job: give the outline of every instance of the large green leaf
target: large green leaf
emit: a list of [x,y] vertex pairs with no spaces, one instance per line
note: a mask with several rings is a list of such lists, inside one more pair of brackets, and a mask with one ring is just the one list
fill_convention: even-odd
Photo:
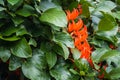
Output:
[[29,62],[25,62],[22,66],[22,70],[24,75],[28,78],[32,80],[50,80],[49,76],[47,72],[48,71],[40,70],[33,65],[33,64]]
[[53,52],[48,52],[50,53],[46,53],[46,60],[48,64],[50,69],[56,64],[57,59],[57,55]]
[[116,50],[110,50],[106,52],[105,53],[105,54],[101,56],[99,60],[101,61],[106,60],[112,57],[119,56],[120,56],[120,52]]
[[5,62],[9,59],[11,55],[10,50],[4,47],[0,47],[0,57],[3,62]]
[[18,41],[14,44],[13,45],[11,48],[12,55],[13,54],[16,56],[24,58],[27,58],[32,56],[32,51],[25,38],[22,38],[22,39]]
[[23,6],[23,8],[17,11],[16,14],[20,15],[24,17],[27,17],[34,14],[34,8],[31,6],[26,4],[26,5]]
[[74,48],[74,45],[72,37],[67,33],[63,32],[59,32],[55,33],[55,36],[54,41],[57,42],[64,43],[67,47]]
[[53,24],[53,25],[61,27],[66,27],[67,25],[67,21],[65,12],[61,9],[56,8],[52,8],[47,10],[43,13],[42,14],[40,18],[39,17],[40,21],[41,21]]
[[51,76],[55,78],[55,80],[73,80],[72,77],[72,76],[68,70],[62,66],[58,65],[55,67],[55,69],[50,70],[50,72]]
[[107,14],[103,13],[104,16],[99,23],[98,28],[99,28],[97,32],[96,31],[97,38],[109,41],[115,44],[117,41],[117,39],[115,35],[117,34],[118,28],[117,24],[114,18],[115,17],[113,17],[109,14]]
[[52,2],[48,1],[42,1],[42,3],[41,1],[39,5],[41,6],[39,6],[40,10],[44,11],[43,12],[51,8],[60,8],[61,10],[61,7],[57,5]]
[[9,25],[11,26],[4,28],[6,29],[1,30],[0,33],[2,36],[9,36],[18,31],[20,29],[16,27]]
[[96,9],[96,11],[100,11],[109,12],[116,7],[116,4],[114,2],[110,1],[102,0],[104,1],[101,1],[98,5]]
[[12,71],[16,70],[17,69],[20,67],[21,67],[22,63],[22,59],[18,57],[14,56],[13,55],[10,59],[9,64],[9,70]]
[[101,56],[103,56],[105,53],[106,52],[109,50],[105,48],[99,48],[94,51],[92,53],[91,57],[93,62],[98,63],[99,63]]
[[24,62],[22,66],[22,70],[24,75],[28,78],[32,80],[50,80],[50,78],[48,72],[45,70],[47,66],[47,63],[45,57],[46,59],[45,55],[46,54],[41,51],[42,50],[37,49],[34,49],[33,54],[33,56],[31,58],[27,59],[28,60]]
[[11,5],[15,5],[16,3],[20,1],[21,0],[7,0]]
[[47,63],[45,53],[39,49],[35,49],[34,48],[33,53],[32,59],[31,57],[28,62],[31,62],[33,65],[41,70],[46,68],[47,67]]

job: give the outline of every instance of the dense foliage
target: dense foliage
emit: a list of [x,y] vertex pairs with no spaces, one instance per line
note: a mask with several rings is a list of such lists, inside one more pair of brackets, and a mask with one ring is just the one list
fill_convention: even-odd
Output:
[[[119,80],[120,76],[120,32],[119,28],[120,24],[120,0],[0,0],[0,79],[5,80],[9,80],[9,76],[12,72],[20,78],[15,80],[73,80],[98,80],[102,79],[115,80]],[[90,54],[86,51],[87,58],[81,53],[83,53],[80,45],[79,44],[80,49],[75,45],[75,41],[74,37],[71,32],[68,28],[73,22],[68,20],[68,11],[72,12],[73,11],[78,9],[78,5],[81,10],[82,8],[82,13],[76,16],[74,20],[76,24],[80,19],[85,26],[86,26],[87,30],[85,31],[87,36],[84,39],[89,46]],[[83,49],[86,46],[82,46]],[[72,17],[76,15],[73,14]],[[81,44],[83,44],[81,40]]]

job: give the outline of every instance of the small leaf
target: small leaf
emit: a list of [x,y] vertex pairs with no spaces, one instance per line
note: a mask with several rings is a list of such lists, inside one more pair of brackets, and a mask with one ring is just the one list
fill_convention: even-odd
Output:
[[21,38],[14,35],[9,37],[4,37],[0,35],[0,39],[7,41],[16,41],[20,39]]
[[69,53],[68,46],[67,48],[64,44],[58,43],[61,47],[62,48],[64,53],[63,54],[62,56],[66,59],[68,59],[70,52]]
[[16,42],[11,48],[12,55],[13,54],[16,56],[23,58],[27,58],[32,56],[32,51],[25,38],[22,38],[22,39]]
[[53,51],[60,55],[66,59],[69,57],[69,50],[64,44],[57,42],[59,43],[56,43],[53,47]]
[[112,80],[119,79],[120,77],[120,67],[116,68],[110,71],[109,74]]
[[34,40],[36,39],[30,38],[29,43],[27,44],[32,45],[35,47],[37,46],[37,42]]
[[21,68],[22,60],[22,59],[18,57],[14,56],[13,55],[10,59],[9,64],[9,70],[12,71],[13,71],[19,68],[20,66]]
[[111,13],[114,17],[120,20],[120,11],[115,12]]
[[60,27],[66,27],[67,26],[67,22],[66,15],[63,10],[56,8],[52,8],[47,10],[41,15],[42,16],[38,19],[40,19],[40,21],[46,22],[54,25]]
[[18,2],[20,1],[18,0],[6,0],[12,5],[14,5]]
[[19,17],[14,17],[16,18],[12,18],[13,21],[16,27],[24,21],[23,19]]
[[71,51],[74,59],[79,59],[81,55],[80,51],[79,50],[75,48],[71,48]]
[[57,55],[53,52],[48,52],[50,53],[46,53],[46,59],[50,69],[56,64],[57,59]]
[[8,49],[4,47],[0,47],[0,57],[3,62],[5,62],[9,59],[11,55],[10,50],[8,50]]
[[26,34],[30,35],[31,37],[31,34],[27,32],[27,31],[23,25],[21,25],[19,29],[16,33],[16,36],[22,36]]
[[104,14],[104,16],[100,21],[98,26],[98,30],[103,31],[107,31],[111,30],[115,28],[117,23],[116,22],[114,18],[115,17],[113,17],[109,14]]

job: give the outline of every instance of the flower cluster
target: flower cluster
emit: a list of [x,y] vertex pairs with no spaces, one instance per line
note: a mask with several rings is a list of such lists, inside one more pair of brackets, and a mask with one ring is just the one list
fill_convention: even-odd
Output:
[[81,5],[78,5],[78,8],[74,9],[72,9],[74,10],[70,12],[69,10],[66,11],[68,22],[68,31],[72,36],[72,37],[74,40],[74,44],[77,49],[81,52],[81,54],[80,58],[84,58],[88,60],[90,60],[91,50],[90,46],[87,40],[88,35],[87,31],[87,27],[86,26],[83,22],[82,19],[79,18],[79,16],[82,12],[82,10]]

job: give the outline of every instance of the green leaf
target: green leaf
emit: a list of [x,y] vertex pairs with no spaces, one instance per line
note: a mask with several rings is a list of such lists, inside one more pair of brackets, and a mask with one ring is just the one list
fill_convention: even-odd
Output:
[[34,40],[36,39],[30,38],[29,43],[29,45],[33,45],[35,48],[37,46],[37,42]]
[[0,4],[4,5],[4,1],[2,0],[0,0]]
[[[49,42],[42,42],[40,48],[40,49],[46,53],[50,52],[52,50],[53,46],[53,44]],[[48,45],[49,45],[49,46],[48,47]]]
[[67,47],[74,48],[74,45],[72,37],[67,33],[63,32],[59,32],[55,33],[55,36],[54,41],[57,42],[64,43]]
[[109,49],[103,48],[99,48],[94,51],[92,53],[91,57],[93,62],[95,63],[99,63],[100,59],[108,50]]
[[22,71],[24,75],[28,78],[32,80],[50,80],[49,76],[47,72],[48,71],[42,70],[40,70],[33,65],[32,63],[28,62],[24,62],[22,66]]
[[22,59],[18,57],[14,56],[13,55],[10,59],[9,64],[9,70],[12,71],[16,70],[17,69],[20,67],[21,67],[22,63]]
[[19,3],[19,0],[7,0],[9,4],[10,3],[11,5],[15,5],[18,1]]
[[39,4],[40,6],[39,5],[40,10],[44,11],[43,12],[51,8],[57,8],[61,9],[61,7],[57,5],[52,2],[48,1],[43,1]]
[[106,52],[105,53],[105,54],[101,56],[101,57],[99,61],[107,60],[108,59],[112,57],[119,56],[120,56],[120,52],[116,50],[110,50]]
[[37,68],[41,70],[44,69],[46,69],[47,65],[46,57],[44,52],[39,49],[34,49],[33,51],[33,55],[29,60],[28,58],[28,62],[30,62]]
[[0,35],[0,39],[7,41],[16,41],[20,39],[20,37],[15,36],[15,35],[7,37],[4,37]]
[[55,78],[55,80],[73,80],[72,77],[72,76],[68,70],[62,66],[58,65],[55,67],[55,69],[50,70],[50,72],[51,76]]
[[98,26],[99,30],[96,32],[97,37],[96,35],[97,38],[105,40],[113,43],[116,44],[117,40],[117,37],[114,35],[116,35],[118,31],[118,27],[116,22],[114,18],[110,15],[108,14],[104,14],[104,18],[102,18],[99,24],[99,28]]
[[22,38],[22,39],[18,41],[14,44],[13,45],[11,48],[11,51],[13,55],[23,58],[27,58],[32,56],[32,51],[25,38]]
[[20,29],[16,32],[16,36],[22,36],[26,34],[30,35],[31,37],[31,34],[27,32],[27,31],[24,25],[20,25],[19,28]]
[[45,54],[46,53],[44,53],[39,49],[34,49],[33,52],[33,56],[25,61],[22,66],[22,71],[24,75],[28,78],[32,80],[50,80],[50,78],[47,69],[46,71],[47,63],[45,57],[46,59]]
[[120,78],[120,67],[116,68],[110,71],[109,74],[112,80],[115,80]]
[[98,30],[103,31],[109,31],[115,28],[117,24],[114,18],[115,17],[113,17],[109,14],[104,14],[104,16],[100,21],[98,25]]
[[14,17],[16,18],[12,18],[13,21],[16,27],[23,22],[25,21],[23,19],[19,17]]
[[9,25],[11,26],[7,27],[1,31],[0,32],[3,36],[9,36],[18,31],[20,29],[16,27]]
[[120,20],[120,11],[115,12],[111,13],[114,17]]
[[46,10],[41,16],[39,19],[40,19],[40,21],[46,22],[52,24],[56,26],[62,27],[66,27],[67,25],[67,21],[65,12],[63,10],[56,8],[53,8]]
[[0,11],[7,10],[5,8],[1,7],[0,6]]
[[23,6],[23,8],[15,12],[18,13],[16,14],[23,16],[23,17],[27,17],[34,14],[34,8],[31,6],[26,4],[26,5]]
[[110,11],[116,7],[116,4],[115,3],[111,1],[106,1],[104,0],[100,2],[97,7],[96,10],[97,11],[110,12],[112,12]]
[[53,52],[48,52],[50,53],[46,53],[46,60],[48,64],[50,69],[56,64],[57,59],[57,55]]
[[71,48],[71,50],[73,57],[75,60],[80,58],[81,54],[79,50],[75,48]]
[[[63,55],[62,56],[66,59],[68,59],[70,53],[68,47],[67,48],[64,44],[58,43],[59,47],[60,45],[61,47],[62,48],[64,53],[62,53]],[[59,52],[58,51],[58,53],[59,53]]]
[[82,5],[82,10],[83,8],[82,13],[82,15],[86,17],[86,18],[90,17],[89,6],[88,2],[85,1]]
[[11,55],[10,50],[8,50],[8,49],[4,47],[0,47],[0,57],[3,62],[5,62],[9,59]]

